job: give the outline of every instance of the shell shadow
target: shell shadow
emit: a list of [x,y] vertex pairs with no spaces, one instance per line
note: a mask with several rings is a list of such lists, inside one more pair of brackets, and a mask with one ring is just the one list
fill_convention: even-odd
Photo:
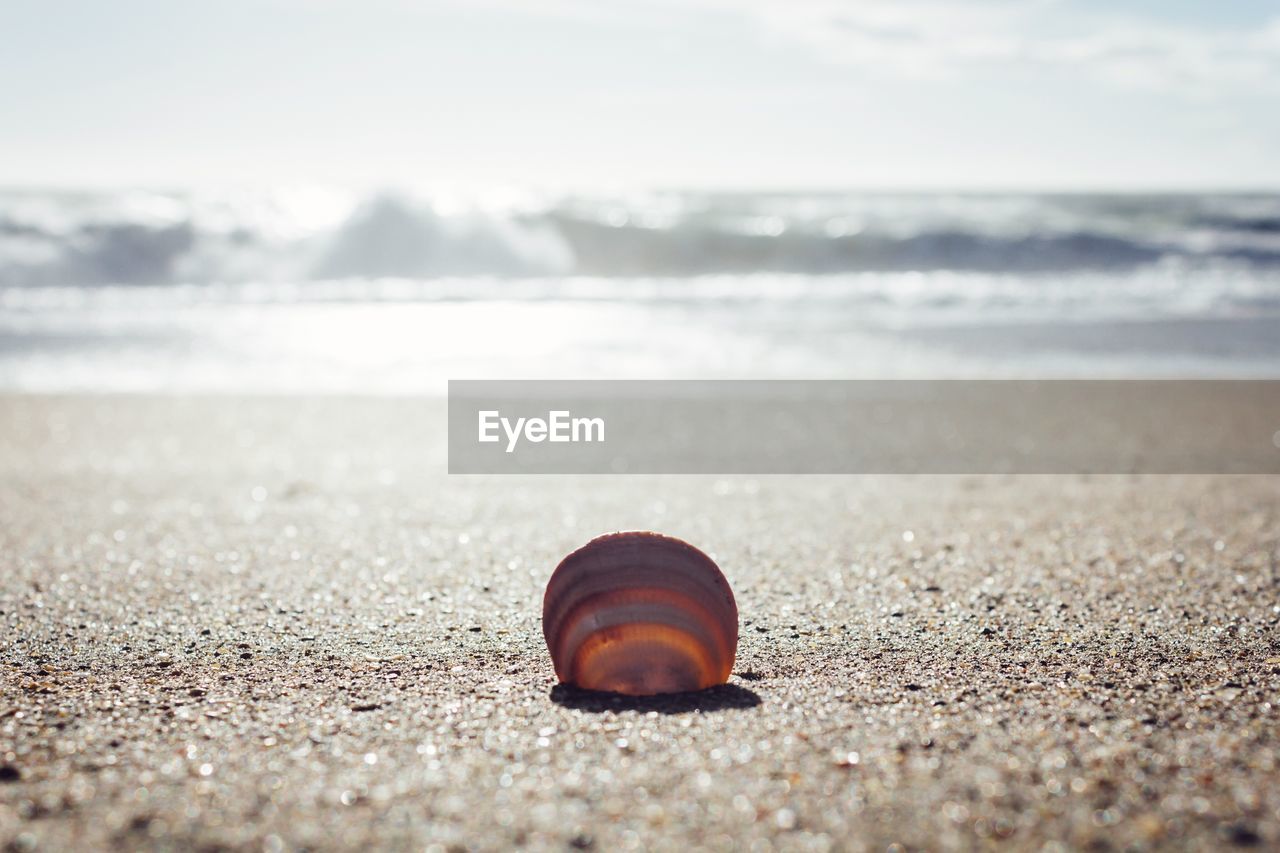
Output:
[[697,712],[713,712],[734,709],[751,709],[763,704],[761,697],[753,691],[735,684],[725,684],[698,691],[647,696],[631,696],[614,693],[586,690],[566,684],[557,684],[550,692],[551,700],[562,707],[594,713],[623,711],[656,712],[664,714],[677,714]]

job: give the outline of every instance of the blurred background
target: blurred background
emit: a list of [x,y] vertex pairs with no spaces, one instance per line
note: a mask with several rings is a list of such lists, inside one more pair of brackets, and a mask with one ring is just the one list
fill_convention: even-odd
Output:
[[446,378],[1049,376],[1276,376],[1280,371],[1280,12],[1272,2],[1028,0],[681,0],[467,0],[230,0],[220,3],[0,2],[0,390],[439,393]]

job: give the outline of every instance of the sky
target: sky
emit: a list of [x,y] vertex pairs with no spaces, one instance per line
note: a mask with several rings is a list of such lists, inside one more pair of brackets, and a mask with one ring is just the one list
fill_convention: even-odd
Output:
[[186,187],[323,183],[363,187],[532,188],[599,190],[640,188],[1149,190],[1280,188],[1280,5],[1270,0],[610,0],[115,0],[0,0],[0,185]]

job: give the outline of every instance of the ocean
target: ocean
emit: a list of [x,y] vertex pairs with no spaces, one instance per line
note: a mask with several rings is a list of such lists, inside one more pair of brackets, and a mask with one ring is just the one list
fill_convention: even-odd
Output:
[[1280,377],[1280,194],[1106,195],[661,192],[617,195],[355,193],[315,187],[225,192],[0,190],[0,390],[33,392],[438,393],[451,378]]

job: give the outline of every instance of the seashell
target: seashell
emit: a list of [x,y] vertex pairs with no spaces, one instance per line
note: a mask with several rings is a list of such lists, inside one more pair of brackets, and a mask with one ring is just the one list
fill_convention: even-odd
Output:
[[732,670],[738,636],[738,610],[727,580],[714,562],[697,548],[678,539],[649,532],[621,532],[598,537],[564,558],[553,573],[543,599],[543,631],[559,680],[582,688],[637,696],[698,690],[725,683]]

